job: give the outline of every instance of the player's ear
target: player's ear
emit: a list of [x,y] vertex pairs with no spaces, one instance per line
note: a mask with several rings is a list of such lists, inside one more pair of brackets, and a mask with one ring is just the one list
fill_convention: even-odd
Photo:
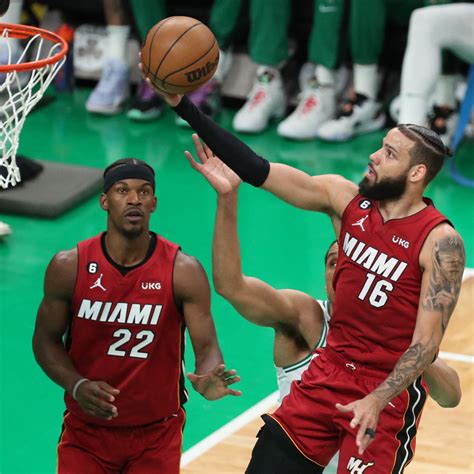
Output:
[[155,196],[153,201],[153,205],[151,210],[152,214],[157,208],[158,202],[156,196]]
[[417,164],[411,168],[409,175],[409,180],[414,183],[417,182],[424,181],[426,176],[427,168],[425,164]]
[[100,198],[100,205],[103,210],[108,211],[108,198],[106,194],[105,193],[101,193]]

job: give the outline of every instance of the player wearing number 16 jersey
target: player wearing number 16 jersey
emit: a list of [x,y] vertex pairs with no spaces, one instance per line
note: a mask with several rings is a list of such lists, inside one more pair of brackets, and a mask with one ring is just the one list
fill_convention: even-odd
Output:
[[[327,346],[312,362],[299,383],[295,383],[279,409],[266,418],[246,474],[320,473],[339,448],[338,472],[385,474],[402,472],[414,455],[416,429],[426,395],[421,374],[434,360],[458,298],[465,261],[464,245],[460,236],[445,218],[437,213],[423,195],[428,184],[440,170],[449,151],[436,133],[422,126],[403,123],[387,133],[380,149],[371,154],[367,173],[359,186],[338,175],[310,176],[299,170],[280,163],[272,163],[257,155],[244,144],[203,115],[185,97],[162,94],[175,111],[191,125],[216,155],[245,181],[269,191],[294,206],[328,214],[339,239],[339,257],[334,281],[335,297]],[[203,165],[193,163],[203,174],[214,172]]]
[[187,374],[195,389],[209,400],[240,393],[228,387],[238,379],[234,370],[226,371],[220,351],[210,310],[210,291],[206,275],[197,260],[182,253],[178,246],[149,231],[149,216],[156,208],[154,170],[141,160],[125,159],[114,163],[105,170],[101,207],[108,213],[107,232],[79,243],[76,249],[61,252],[53,258],[46,272],[44,297],[39,308],[33,343],[35,355],[40,365],[49,377],[64,388],[67,410],[58,449],[58,473],[65,474],[84,472],[90,474],[110,472],[178,474],[179,470],[184,414],[182,406],[186,400],[183,371],[184,330],[188,329],[196,357],[196,374]]

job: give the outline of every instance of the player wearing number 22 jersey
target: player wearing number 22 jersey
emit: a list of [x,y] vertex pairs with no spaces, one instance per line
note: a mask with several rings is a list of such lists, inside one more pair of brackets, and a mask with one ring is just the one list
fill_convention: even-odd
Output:
[[39,307],[33,341],[34,352],[38,362],[48,376],[64,388],[67,409],[59,442],[57,473],[62,474],[96,474],[126,472],[130,474],[178,474],[185,416],[182,406],[186,399],[183,372],[184,331],[188,331],[195,354],[195,372],[187,375],[195,390],[208,400],[215,400],[227,395],[240,395],[228,386],[239,380],[234,369],[226,372],[210,310],[210,289],[205,272],[197,260],[181,251],[178,246],[150,231],[149,220],[157,205],[154,170],[141,160],[131,158],[116,161],[104,171],[103,191],[100,198],[101,208],[107,212],[107,230],[100,235],[81,242],[73,249],[60,252],[52,259],[46,270],[44,296]]
[[78,267],[77,280],[72,303],[72,321],[69,340],[69,354],[78,371],[90,380],[103,379],[121,391],[117,401],[117,409],[121,416],[108,420],[97,420],[83,412],[70,395],[66,393],[66,404],[69,412],[87,422],[100,423],[110,426],[131,426],[144,425],[177,413],[187,397],[184,390],[183,367],[184,332],[185,326],[183,317],[174,300],[172,276],[178,246],[160,237],[156,237],[156,246],[147,261],[123,275],[103,251],[103,235],[78,243]]

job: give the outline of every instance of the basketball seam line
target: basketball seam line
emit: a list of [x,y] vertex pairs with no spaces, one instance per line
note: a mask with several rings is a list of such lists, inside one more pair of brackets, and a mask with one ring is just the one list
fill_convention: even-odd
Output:
[[200,22],[199,22],[194,25],[190,27],[178,37],[170,47],[161,60],[153,75],[155,80],[156,80],[157,74],[162,64],[170,52],[174,47],[179,40],[192,29],[196,27],[197,26],[201,25],[205,26]]
[[[145,75],[149,76],[148,75],[151,71],[150,67],[149,66],[150,63],[152,46],[154,41],[155,36],[157,33],[162,27],[170,18],[167,18],[162,20],[162,24],[154,31],[153,36],[150,40],[149,50],[148,57],[148,64],[146,65],[147,71],[147,72]],[[145,44],[146,42],[146,37],[145,39]]]
[[[184,67],[173,72],[164,77],[161,81],[164,85],[165,81],[167,84],[176,86],[181,87],[178,85],[176,85],[165,80],[168,78],[168,77],[181,71],[191,66],[199,61],[211,51],[214,47],[216,43],[216,39],[214,41],[209,49],[193,62]],[[189,86],[193,86],[197,84],[193,84]],[[186,87],[188,86],[184,86],[182,87]]]

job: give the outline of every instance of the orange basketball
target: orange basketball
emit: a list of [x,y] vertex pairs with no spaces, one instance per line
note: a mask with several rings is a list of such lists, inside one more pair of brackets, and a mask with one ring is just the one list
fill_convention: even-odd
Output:
[[213,34],[207,26],[193,18],[182,16],[175,16],[164,19],[151,28],[141,50],[141,59],[144,74],[149,77],[155,87],[169,93],[187,93],[199,88],[214,75],[219,61],[219,50],[217,42]]

